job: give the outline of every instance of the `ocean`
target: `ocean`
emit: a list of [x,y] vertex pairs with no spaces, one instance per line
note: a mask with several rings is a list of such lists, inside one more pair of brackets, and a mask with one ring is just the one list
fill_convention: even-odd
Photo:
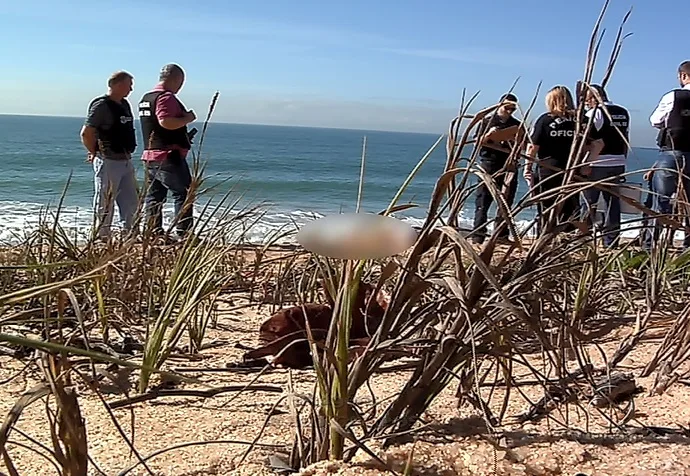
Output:
[[[231,189],[242,205],[260,204],[265,213],[246,235],[248,241],[258,243],[285,226],[301,225],[314,218],[334,213],[355,211],[357,198],[363,139],[366,135],[366,156],[362,206],[362,211],[377,212],[386,208],[410,172],[441,134],[406,133],[316,128],[209,123],[201,155],[206,164],[207,186],[214,185],[213,193],[218,198]],[[0,115],[0,142],[4,150],[5,173],[0,174],[0,243],[16,242],[37,227],[42,211],[49,207],[54,211],[71,174],[60,219],[61,225],[76,236],[86,236],[92,223],[93,172],[91,165],[85,162],[86,154],[79,137],[82,118]],[[411,183],[401,201],[416,203],[419,207],[395,215],[413,224],[420,224],[424,218],[432,190],[445,165],[445,137]],[[654,149],[635,148],[629,160],[628,170],[639,170],[651,166],[657,156]],[[474,202],[471,198],[460,216],[464,226],[471,227]],[[534,213],[528,211],[518,217],[523,226],[533,219]],[[143,184],[143,168],[140,160],[134,160],[138,178]],[[519,183],[518,198],[528,191],[522,177]],[[166,206],[166,223],[170,220],[172,201],[170,197]],[[628,179],[642,183],[639,175]]]

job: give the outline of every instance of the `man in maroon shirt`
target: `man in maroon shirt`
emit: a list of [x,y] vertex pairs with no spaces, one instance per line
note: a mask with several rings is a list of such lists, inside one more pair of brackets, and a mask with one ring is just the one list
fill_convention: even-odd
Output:
[[149,92],[144,95],[139,103],[139,115],[142,129],[144,150],[142,158],[146,166],[148,189],[145,201],[146,207],[147,223],[153,233],[162,233],[162,207],[166,200],[168,189],[173,197],[175,213],[177,218],[176,229],[178,235],[182,236],[191,229],[193,218],[193,204],[186,201],[191,181],[191,174],[186,158],[191,146],[187,128],[196,118],[194,111],[187,111],[176,95],[184,84],[185,74],[181,67],[175,64],[168,64],[162,68],[159,77],[159,83]]

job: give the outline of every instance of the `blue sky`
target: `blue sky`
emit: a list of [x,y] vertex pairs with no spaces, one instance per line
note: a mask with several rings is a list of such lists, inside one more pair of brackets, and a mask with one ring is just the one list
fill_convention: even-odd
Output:
[[[202,117],[215,90],[222,92],[214,118],[218,121],[378,129],[443,133],[457,109],[464,87],[469,95],[480,91],[477,106],[489,105],[520,76],[516,92],[526,107],[541,80],[543,84],[536,108],[542,112],[544,92],[555,84],[573,85],[582,77],[587,43],[603,1],[488,0],[467,2],[446,0],[346,0],[256,0],[88,1],[23,0],[0,5],[0,71],[0,113],[83,116],[88,100],[104,91],[106,78],[113,70],[126,69],[135,75],[135,89],[130,99],[133,104],[155,83],[160,65],[176,61],[187,70],[188,80],[179,97]],[[663,93],[676,86],[676,67],[690,55],[681,39],[690,15],[690,4],[674,0],[612,1],[604,25],[606,29],[597,79],[601,77],[620,21],[631,6],[635,8],[625,31],[634,33],[626,42],[609,90],[611,98],[632,110],[633,144],[652,146],[654,133],[646,120]]]

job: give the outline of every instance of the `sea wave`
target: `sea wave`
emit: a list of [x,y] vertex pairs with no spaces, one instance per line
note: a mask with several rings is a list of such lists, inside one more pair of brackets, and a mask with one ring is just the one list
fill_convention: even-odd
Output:
[[[310,221],[323,217],[323,213],[304,210],[258,209],[254,211],[240,210],[214,210],[212,206],[205,209],[199,205],[194,211],[197,223],[204,222],[208,216],[208,229],[221,223],[226,234],[225,238],[229,241],[260,245],[270,243],[285,245],[294,244],[296,231]],[[16,201],[0,201],[0,244],[5,245],[17,244],[23,241],[43,223],[51,227],[56,215],[56,208],[41,204]],[[72,240],[78,243],[86,242],[92,232],[93,210],[89,207],[65,206],[60,209],[58,220],[59,225]],[[534,237],[535,231],[534,218],[515,221],[518,232]],[[631,222],[622,224],[622,235],[627,238],[634,238],[638,236],[640,228],[640,222]],[[404,212],[393,216],[417,228],[421,227],[425,220],[417,216],[408,216]],[[468,232],[472,229],[472,218],[469,213],[462,213],[459,219],[460,230]],[[164,227],[169,227],[173,216],[173,205],[167,202],[164,208]],[[121,229],[116,210],[113,228],[116,232]],[[676,239],[682,239],[684,235],[681,230],[675,234]],[[487,227],[490,233],[494,226],[490,224]]]
[[[206,208],[202,205],[194,208],[195,222],[206,229],[206,234],[214,227],[222,227],[226,240],[254,244],[294,244],[296,231],[310,221],[323,217],[323,213],[298,209],[288,210],[265,208],[228,210],[211,206]],[[64,206],[59,208],[42,204],[16,201],[0,201],[0,244],[7,245],[17,244],[25,240],[41,226],[52,228],[56,218],[59,226],[74,242],[81,243],[87,241],[93,232],[93,207]],[[172,203],[165,203],[163,214],[163,226],[167,229],[171,224],[174,213]],[[406,216],[398,217],[414,226],[422,226],[423,219]],[[123,229],[116,209],[112,227],[115,233]],[[207,219],[209,225],[202,225]]]

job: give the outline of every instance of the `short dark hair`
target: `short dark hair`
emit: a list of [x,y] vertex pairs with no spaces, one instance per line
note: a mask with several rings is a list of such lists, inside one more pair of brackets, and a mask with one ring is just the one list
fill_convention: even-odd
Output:
[[518,98],[513,94],[511,93],[507,93],[503,95],[502,95],[499,101],[499,103],[501,103],[505,101],[518,102]]
[[130,73],[121,70],[114,73],[108,78],[108,87],[111,87],[124,81],[128,79],[133,79],[133,77]]
[[184,72],[182,68],[178,65],[173,63],[169,63],[162,67],[159,74],[159,80],[164,81],[172,77],[177,76],[183,76]]
[[678,73],[684,73],[688,75],[690,75],[690,61],[684,61],[679,65],[678,69]]
[[605,90],[601,85],[597,84],[594,84],[590,85],[591,89],[595,90],[599,95],[604,102],[608,101],[609,100],[607,94]]

